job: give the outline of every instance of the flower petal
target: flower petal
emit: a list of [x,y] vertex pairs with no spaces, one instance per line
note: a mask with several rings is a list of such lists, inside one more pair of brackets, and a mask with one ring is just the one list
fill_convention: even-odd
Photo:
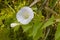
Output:
[[[34,14],[33,10],[29,7],[24,7],[20,10],[19,10],[16,16],[16,17],[18,21],[19,22],[23,24],[27,24],[31,21],[34,16]],[[26,17],[27,17],[27,18],[26,19]]]

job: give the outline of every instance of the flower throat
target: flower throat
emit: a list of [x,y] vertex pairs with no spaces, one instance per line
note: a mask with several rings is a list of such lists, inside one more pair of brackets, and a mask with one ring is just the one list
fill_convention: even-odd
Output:
[[23,18],[26,19],[30,16],[29,15],[28,12],[24,12],[22,15]]

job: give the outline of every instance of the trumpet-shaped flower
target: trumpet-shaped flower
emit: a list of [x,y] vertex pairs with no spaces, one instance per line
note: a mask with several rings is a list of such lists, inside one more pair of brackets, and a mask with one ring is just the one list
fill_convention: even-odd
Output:
[[21,11],[20,9],[16,15],[16,17],[19,23],[20,22],[22,24],[27,24],[31,21],[34,16],[34,12],[33,11],[30,7],[23,7],[22,9],[21,7]]

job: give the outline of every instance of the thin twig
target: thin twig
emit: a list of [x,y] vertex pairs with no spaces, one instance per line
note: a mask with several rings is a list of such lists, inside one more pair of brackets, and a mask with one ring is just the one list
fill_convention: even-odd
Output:
[[41,0],[34,0],[30,5],[29,7],[31,7],[36,4],[36,3],[40,1]]
[[44,8],[48,0],[45,0],[41,6],[40,9],[41,10]]
[[57,16],[57,12],[56,12],[52,9],[48,8],[50,7],[46,7],[44,8],[52,13],[56,14]]
[[59,1],[60,0],[57,0],[53,7],[54,10],[54,8],[57,4]]
[[46,4],[48,0],[45,0],[42,5],[42,6],[46,5]]
[[50,31],[50,28],[49,28],[45,37],[44,40],[46,40],[46,38],[47,38]]

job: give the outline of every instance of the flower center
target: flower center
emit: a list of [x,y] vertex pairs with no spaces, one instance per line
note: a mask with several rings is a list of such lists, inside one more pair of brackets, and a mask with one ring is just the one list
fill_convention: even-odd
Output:
[[24,19],[27,19],[29,16],[30,15],[26,12],[25,11],[22,15]]

